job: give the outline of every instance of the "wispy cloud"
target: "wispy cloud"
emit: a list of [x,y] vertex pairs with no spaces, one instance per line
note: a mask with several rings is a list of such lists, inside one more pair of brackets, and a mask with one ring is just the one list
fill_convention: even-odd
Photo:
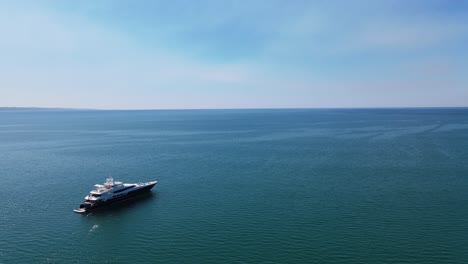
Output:
[[438,47],[460,41],[462,41],[468,37],[468,24],[465,22],[450,21],[449,19],[442,21],[437,21],[427,19],[412,21],[396,21],[391,19],[384,22],[380,21],[375,21],[368,26],[359,31],[353,38],[354,48],[359,48],[360,50],[373,49],[393,50],[424,49]]

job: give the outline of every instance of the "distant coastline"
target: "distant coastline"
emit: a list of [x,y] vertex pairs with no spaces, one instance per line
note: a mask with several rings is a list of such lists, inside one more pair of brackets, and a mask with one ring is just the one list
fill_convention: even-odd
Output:
[[0,111],[76,111],[91,110],[95,110],[93,109],[84,109],[66,108],[57,108],[29,107],[0,107]]
[[430,106],[426,107],[418,106],[411,107],[300,107],[294,108],[288,107],[258,108],[185,108],[187,109],[179,108],[159,108],[137,109],[121,109],[79,108],[75,108],[33,107],[0,107],[0,112],[5,111],[25,111],[23,112],[30,111],[80,111],[171,111],[202,110],[204,111],[209,110],[274,110],[344,110],[387,110],[422,109],[467,109],[468,106]]

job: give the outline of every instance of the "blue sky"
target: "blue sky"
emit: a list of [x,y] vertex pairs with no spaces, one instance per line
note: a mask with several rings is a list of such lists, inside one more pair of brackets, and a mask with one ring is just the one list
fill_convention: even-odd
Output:
[[205,1],[121,1],[117,0],[73,1],[0,1],[0,106],[21,106],[126,109],[222,108],[373,107],[468,106],[468,1],[398,0],[379,1],[371,0],[341,1]]

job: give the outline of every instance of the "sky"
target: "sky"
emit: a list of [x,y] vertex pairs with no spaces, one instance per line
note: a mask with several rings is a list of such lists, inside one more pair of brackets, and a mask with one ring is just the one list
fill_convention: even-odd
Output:
[[52,0],[10,1],[0,0],[0,106],[13,107],[50,107],[116,109],[280,108],[435,107],[468,106],[468,1],[458,0],[355,0],[351,1],[317,0],[254,0],[250,1],[180,0],[163,1],[99,0],[67,1]]

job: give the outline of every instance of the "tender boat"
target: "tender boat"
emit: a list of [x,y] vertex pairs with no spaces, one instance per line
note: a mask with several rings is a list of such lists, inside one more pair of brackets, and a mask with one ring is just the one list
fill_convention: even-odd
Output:
[[112,177],[109,177],[104,184],[95,184],[96,189],[91,191],[85,198],[84,202],[80,206],[78,209],[74,209],[74,212],[79,213],[83,213],[112,204],[119,202],[124,201],[139,195],[150,191],[157,183],[157,181],[153,181],[144,183],[123,183],[118,181],[114,181]]

